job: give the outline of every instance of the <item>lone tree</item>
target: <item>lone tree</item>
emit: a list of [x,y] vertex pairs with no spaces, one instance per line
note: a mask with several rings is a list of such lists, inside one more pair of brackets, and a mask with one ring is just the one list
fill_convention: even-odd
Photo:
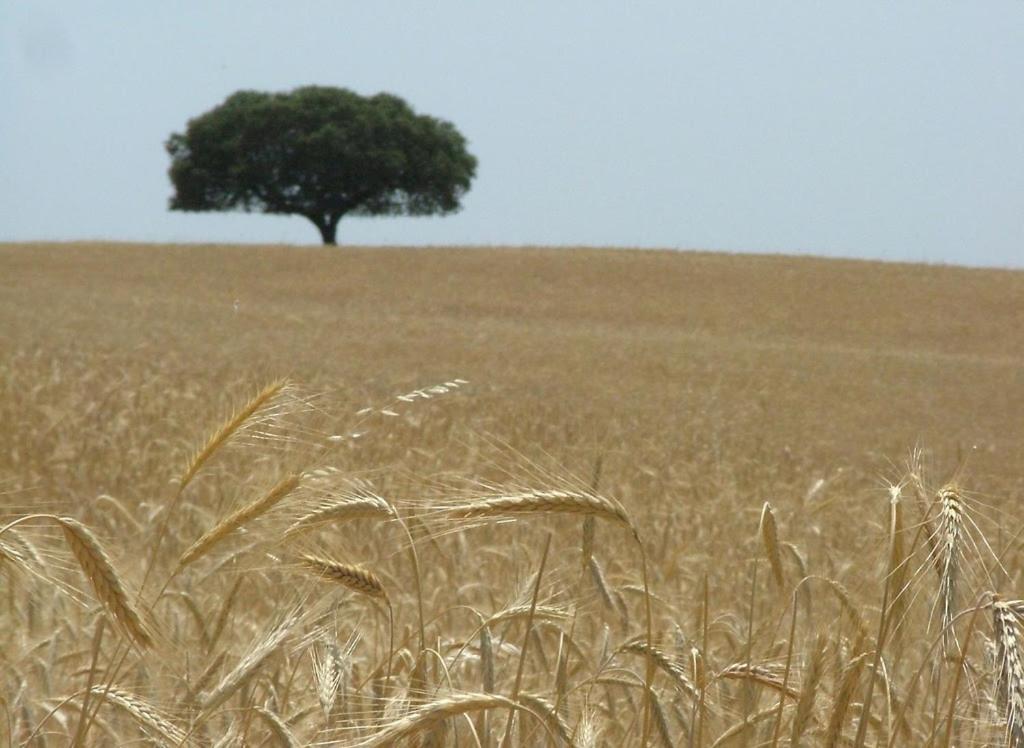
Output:
[[184,211],[239,211],[302,215],[316,224],[326,245],[335,245],[337,225],[344,215],[428,215],[456,213],[475,173],[476,159],[467,152],[465,139],[450,122],[415,113],[400,97],[381,93],[367,98],[345,89],[326,87],[302,87],[288,93],[236,92],[215,108],[189,121],[184,134],[173,133],[165,145],[172,161],[169,172],[175,191],[169,208]]

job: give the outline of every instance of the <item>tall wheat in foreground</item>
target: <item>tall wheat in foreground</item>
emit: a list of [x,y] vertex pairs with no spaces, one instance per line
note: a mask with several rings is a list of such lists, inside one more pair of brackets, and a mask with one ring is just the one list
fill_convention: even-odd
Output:
[[[150,743],[171,746],[590,746],[721,748],[1024,746],[1024,607],[1013,593],[1024,573],[1024,546],[1012,531],[1014,515],[970,489],[964,469],[935,489],[916,454],[908,470],[879,483],[872,472],[819,471],[811,463],[724,462],[718,444],[624,456],[610,438],[575,462],[589,482],[545,454],[527,455],[452,424],[454,405],[436,402],[430,386],[373,407],[316,394],[280,380],[262,389],[204,437],[183,472],[176,466],[188,443],[169,442],[164,460],[152,444],[118,452],[97,476],[115,475],[131,456],[143,460],[155,486],[178,485],[134,501],[125,486],[105,488],[98,500],[10,513],[0,524],[0,635],[8,667],[0,669],[7,743],[34,748]],[[152,584],[142,605],[134,581],[146,572]],[[525,435],[532,439],[546,427],[534,421]]]

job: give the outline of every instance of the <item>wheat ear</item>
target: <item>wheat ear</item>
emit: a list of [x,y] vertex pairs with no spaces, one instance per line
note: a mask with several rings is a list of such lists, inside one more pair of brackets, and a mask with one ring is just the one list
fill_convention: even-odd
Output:
[[[498,708],[525,711],[540,719],[554,735],[558,735],[571,746],[571,738],[560,722],[555,727],[551,721],[552,716],[557,719],[547,702],[537,697],[521,694],[519,702],[494,694],[469,693],[449,697],[429,703],[404,717],[392,723],[359,745],[368,748],[372,746],[393,746],[399,741],[421,733],[435,726],[443,720],[463,714]],[[543,704],[547,708],[540,714],[533,711]]]
[[182,555],[177,566],[182,567],[194,562],[206,554],[212,548],[230,534],[247,523],[267,512],[299,486],[300,478],[297,474],[290,474],[280,481],[266,494],[230,514],[196,540]]
[[520,693],[517,700],[537,717],[543,721],[551,733],[559,738],[568,745],[572,744],[571,730],[549,701],[533,694],[525,693]]
[[834,695],[829,721],[822,744],[828,748],[835,748],[842,743],[842,733],[846,715],[866,662],[871,653],[866,652],[859,655],[846,664],[839,675],[839,686]]
[[476,518],[500,515],[510,515],[532,513],[561,513],[598,516],[632,527],[630,520],[624,509],[615,502],[608,499],[588,492],[561,490],[533,490],[509,495],[490,497],[448,507],[447,512],[450,516],[458,518]]
[[784,584],[784,575],[776,522],[773,508],[770,503],[765,502],[762,509],[759,526],[760,533],[771,568],[774,579],[780,589]]
[[642,640],[637,640],[621,646],[618,651],[631,653],[646,657],[656,666],[668,675],[680,690],[694,699],[698,698],[697,690],[685,672],[683,666],[672,660],[666,653]]
[[816,698],[819,692],[819,686],[824,670],[826,646],[826,640],[823,636],[819,635],[809,658],[809,664],[804,678],[792,723],[790,743],[795,746],[800,745],[805,731],[811,720]]
[[299,613],[295,612],[287,617],[261,641],[253,647],[247,655],[241,659],[234,669],[222,678],[218,685],[210,691],[199,695],[198,700],[201,708],[209,712],[221,705],[252,677],[255,672],[280,645],[299,618]]
[[360,566],[341,563],[325,557],[308,554],[303,554],[300,558],[302,565],[312,573],[324,579],[338,583],[354,591],[376,598],[387,598],[386,592],[378,577],[370,571]]
[[1005,719],[1006,745],[1010,748],[1021,748],[1024,744],[1024,659],[1019,632],[1019,618],[1012,605],[997,599],[992,603],[993,617],[993,625],[997,648],[998,663],[999,667],[997,701],[1004,710]]
[[656,691],[652,688],[648,688],[641,686],[647,693],[648,698],[652,707],[652,713],[654,726],[661,743],[664,748],[674,748],[676,742],[672,739],[671,730],[667,715]]
[[313,674],[318,698],[325,720],[329,720],[340,691],[342,691],[345,677],[345,662],[348,657],[343,657],[342,653],[336,642],[325,638],[323,652],[314,647],[312,653]]
[[204,445],[190,460],[179,482],[178,493],[182,492],[213,454],[258,411],[280,394],[289,384],[288,379],[279,379],[269,384],[219,427]]
[[113,687],[109,688],[101,685],[91,687],[91,693],[103,699],[108,703],[121,709],[143,727],[157,733],[166,740],[173,745],[183,745],[186,739],[185,733],[161,714],[149,703],[126,691]]
[[54,518],[60,525],[67,543],[84,574],[89,580],[97,597],[114,619],[131,638],[142,647],[152,646],[152,637],[130,597],[122,580],[100,542],[85,525],[69,517]]
[[4,542],[0,540],[0,570],[9,562],[13,567],[24,570],[27,566],[27,560],[20,551]]
[[255,710],[260,716],[277,739],[279,744],[285,748],[300,748],[300,744],[290,729],[280,716],[266,708],[257,706]]
[[[483,622],[484,627],[492,627],[499,623],[518,618],[530,616],[531,606],[527,603],[506,608],[492,615]],[[571,618],[571,613],[565,609],[556,606],[537,604],[532,611],[534,620],[564,621]]]
[[732,664],[719,671],[714,677],[720,679],[746,680],[766,687],[794,700],[798,699],[800,694],[798,690],[785,684],[776,671],[762,666],[742,662]]
[[4,557],[28,571],[40,572],[46,570],[46,564],[39,552],[27,538],[13,529],[9,529],[4,533],[13,543],[0,541],[0,561]]
[[361,496],[357,498],[350,498],[323,503],[307,513],[297,518],[285,531],[285,537],[291,537],[302,532],[325,524],[365,518],[377,518],[384,519],[394,517],[394,510],[383,498],[376,496]]
[[944,647],[948,653],[955,635],[952,624],[956,613],[957,594],[960,572],[961,543],[964,530],[963,526],[964,506],[961,494],[955,485],[949,484],[940,489],[937,495],[940,513],[936,541],[936,563],[939,576],[939,600]]

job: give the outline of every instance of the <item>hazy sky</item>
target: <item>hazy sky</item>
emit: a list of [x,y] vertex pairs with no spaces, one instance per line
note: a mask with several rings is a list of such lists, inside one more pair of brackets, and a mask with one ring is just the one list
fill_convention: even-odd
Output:
[[582,244],[793,252],[1024,267],[1024,1],[702,2],[388,2],[208,0],[185,2],[0,0],[0,240],[109,238],[122,240],[316,243],[319,235],[305,219],[255,215],[170,213],[165,138],[238,89],[284,90],[308,84],[345,86],[365,94],[386,90],[406,98],[418,111],[449,119],[464,133],[481,165],[462,213],[446,218],[344,219],[339,242],[385,244]]

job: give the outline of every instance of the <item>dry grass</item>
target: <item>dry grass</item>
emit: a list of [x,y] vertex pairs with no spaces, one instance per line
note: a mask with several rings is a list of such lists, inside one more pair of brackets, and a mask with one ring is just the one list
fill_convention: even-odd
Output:
[[163,745],[476,745],[887,746],[1022,745],[1021,621],[1023,420],[1024,273],[784,258],[638,252],[138,247],[83,245],[0,246],[0,728],[0,745],[120,745],[146,738]]

